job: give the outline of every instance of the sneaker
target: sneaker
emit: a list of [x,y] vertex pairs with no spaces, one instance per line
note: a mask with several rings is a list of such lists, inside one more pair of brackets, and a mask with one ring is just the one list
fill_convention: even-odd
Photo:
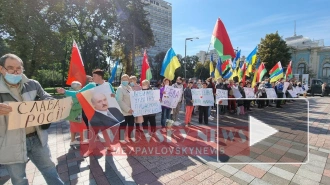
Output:
[[81,143],[79,141],[75,140],[76,141],[71,141],[70,144],[70,146],[75,145],[79,145]]
[[130,138],[131,141],[135,142],[137,140],[134,138]]
[[125,143],[127,141],[124,139],[118,140],[122,143]]
[[211,117],[211,116],[207,119],[211,120],[215,119]]

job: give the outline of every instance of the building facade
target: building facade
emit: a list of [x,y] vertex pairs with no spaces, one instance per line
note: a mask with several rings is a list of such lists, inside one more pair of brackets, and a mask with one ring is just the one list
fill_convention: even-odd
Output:
[[[152,62],[151,58],[154,58],[158,53],[162,52],[166,52],[172,45],[172,5],[169,3],[163,0],[143,0],[141,1],[147,4],[148,4],[144,9],[148,12],[147,19],[149,22],[154,35],[155,45],[155,46],[151,48],[147,48],[147,52],[149,57],[149,62]],[[140,70],[141,71],[142,60],[143,56],[137,56],[135,62],[135,66],[139,73]]]
[[216,62],[218,61],[219,57],[219,56],[215,49],[212,50],[211,49],[208,53],[205,51],[201,51],[195,55],[199,58],[199,62],[203,63],[204,65],[205,61],[210,61],[211,59],[211,55],[213,55],[213,61]]
[[305,73],[314,74],[313,78],[320,79],[326,82],[330,82],[330,46],[324,46],[324,40],[312,40],[306,37],[301,36],[296,36],[290,37],[285,39],[287,44],[290,49],[292,62],[292,66],[293,74],[299,74],[301,75]]

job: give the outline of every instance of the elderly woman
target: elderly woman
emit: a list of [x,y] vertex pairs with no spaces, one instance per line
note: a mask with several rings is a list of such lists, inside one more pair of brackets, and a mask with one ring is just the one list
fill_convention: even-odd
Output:
[[[142,124],[143,125],[143,129],[145,132],[148,131],[148,122],[150,123],[151,133],[152,134],[156,132],[156,114],[150,114],[148,115],[143,115],[143,120],[144,120]],[[147,80],[143,80],[142,83],[142,90],[152,90],[152,88],[150,86],[150,82]],[[147,132],[146,136],[148,137],[149,135]]]
[[128,131],[129,137],[131,140],[135,140],[133,132],[134,124],[134,120],[133,111],[131,107],[130,93],[131,93],[133,89],[129,85],[129,76],[126,74],[124,74],[121,78],[121,85],[117,88],[116,97],[118,103],[120,107],[125,118],[125,122],[120,123],[120,131],[119,133],[120,141],[124,141],[125,139],[124,135],[122,135],[122,130],[126,130],[127,125],[128,127]]
[[[82,133],[85,128],[86,130],[86,126],[83,122],[82,117],[82,108],[76,97],[72,97],[73,103],[73,105],[71,109],[69,117],[66,119],[70,121],[70,125],[71,139],[70,145],[74,145],[79,144],[79,141],[75,140],[75,137],[76,133],[81,133]],[[71,84],[71,88],[75,91],[79,91],[82,87],[81,88],[81,83],[77,81],[73,81]],[[83,135],[81,134],[80,134],[81,140]]]

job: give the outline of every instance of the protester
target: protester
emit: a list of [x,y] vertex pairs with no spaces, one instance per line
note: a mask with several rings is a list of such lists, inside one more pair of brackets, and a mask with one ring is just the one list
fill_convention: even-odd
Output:
[[[212,77],[209,77],[206,81],[207,85],[207,89],[208,88],[212,89],[213,95],[215,94],[215,86],[212,81]],[[213,118],[215,117],[211,116],[211,112],[212,106],[209,106],[208,113],[208,119],[213,120],[215,119]]]
[[[76,97],[73,97],[72,100],[73,100],[73,104],[71,109],[69,117],[66,119],[70,121],[70,125],[71,139],[70,145],[76,145],[81,143],[75,139],[75,135],[80,132],[80,137],[82,142],[83,140],[83,131],[87,129],[87,128],[83,122],[82,117],[82,108],[78,101]],[[73,81],[71,84],[71,88],[75,91],[79,91],[81,88],[81,83],[77,81]]]
[[188,85],[184,92],[184,96],[186,108],[185,122],[186,126],[190,126],[191,125],[191,121],[192,113],[194,108],[193,103],[191,90],[193,83],[191,80],[188,84]]
[[246,98],[245,91],[244,92],[243,82],[239,82],[239,84],[238,89],[242,96],[243,97],[237,100],[237,104],[239,111],[239,113],[243,115],[245,114],[244,105],[244,100],[242,99]]
[[64,184],[57,173],[55,165],[51,159],[49,147],[47,143],[48,138],[48,134],[44,127],[40,126],[36,126],[12,130],[7,130],[8,124],[8,114],[13,111],[11,107],[3,102],[11,102],[34,101],[37,96],[42,100],[53,99],[48,93],[44,91],[39,82],[32,79],[28,79],[24,74],[23,61],[17,56],[13,54],[6,54],[0,58],[0,90],[1,88],[0,97],[0,121],[1,125],[0,134],[0,164],[5,165],[13,185],[23,184],[28,185],[28,179],[25,171],[28,158],[31,160],[41,173],[45,179],[47,184],[54,184],[59,185]]
[[[143,117],[143,121],[144,119],[143,124],[142,122],[144,132],[147,132],[144,134],[148,137],[150,137],[150,136],[147,131],[148,131],[148,121],[150,124],[150,128],[151,134],[154,134],[156,131],[156,114],[151,114],[147,115],[144,115]],[[142,83],[142,90],[152,90],[152,88],[150,86],[150,82],[147,80],[143,80]]]
[[[283,98],[283,94],[284,82],[284,78],[281,78],[278,83],[275,87],[276,92],[277,96],[277,98]],[[277,100],[276,103],[276,108],[283,108],[281,105],[281,101],[283,100]]]
[[[165,132],[166,130],[166,126],[165,124],[167,119],[170,119],[171,108],[163,106],[162,107],[161,117],[161,121],[162,131]],[[166,78],[164,78],[163,81],[163,86],[160,90],[160,95],[161,101],[163,97],[166,93],[164,90],[165,90],[165,86],[169,86],[170,84],[170,80]]]
[[[138,83],[137,85],[137,80],[136,76],[131,76],[129,79],[129,84],[131,87],[133,91],[138,91],[142,90],[142,88]],[[142,131],[141,127],[140,126],[143,122],[143,116],[138,116],[134,118],[135,126],[137,131]]]
[[[244,100],[244,107],[246,110],[247,111],[251,111],[250,107],[251,105],[251,100]],[[246,85],[247,88],[251,88],[251,82],[247,82]]]
[[[183,96],[183,92],[180,96],[178,103],[176,108],[173,109],[173,121],[177,123],[178,124],[179,124],[177,120],[178,120],[178,115],[180,110],[181,110]],[[182,79],[181,77],[178,77],[175,84],[172,85],[172,87],[180,89],[182,89],[182,93],[184,89],[183,90]]]
[[326,85],[327,85],[325,81],[322,85],[322,92],[321,96],[322,98],[325,94],[326,89]]
[[[199,106],[199,124],[203,124],[203,120],[204,120],[204,124],[207,125],[208,125],[208,112],[209,106]],[[205,88],[207,88],[207,84],[205,81],[203,84],[203,88],[207,89]]]
[[[265,80],[265,88],[272,88],[272,85],[269,81],[271,80],[268,78],[266,79]],[[267,100],[269,99],[265,100],[265,104],[267,108],[267,106],[270,107],[274,107],[271,105],[271,101],[273,100]],[[267,94],[265,96],[267,99]]]
[[120,130],[119,134],[121,143],[122,142],[124,142],[125,138],[123,134],[125,132],[126,128],[127,127],[128,127],[128,131],[129,139],[133,141],[135,141],[135,137],[133,132],[134,126],[134,122],[133,111],[131,107],[130,92],[131,94],[132,89],[129,85],[129,77],[127,74],[123,74],[121,78],[121,85],[117,88],[116,97],[118,103],[121,109],[123,114],[125,117],[125,121],[121,123],[120,124]]
[[[235,81],[230,79],[229,82],[228,86],[227,84],[228,94],[228,98],[235,98],[233,94],[233,88],[236,88],[236,86],[234,82]],[[228,108],[231,113],[235,113],[236,111],[236,100],[232,99],[230,100],[228,100]]]
[[261,82],[258,87],[257,95],[260,100],[258,100],[258,108],[264,108],[265,106],[265,102],[267,101],[263,100],[267,97],[266,96],[265,83],[263,82]]

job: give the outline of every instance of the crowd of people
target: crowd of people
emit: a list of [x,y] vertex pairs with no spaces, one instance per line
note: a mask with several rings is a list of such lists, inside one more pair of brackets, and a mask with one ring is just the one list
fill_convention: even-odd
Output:
[[[18,56],[11,54],[6,54],[0,58],[0,123],[0,164],[5,165],[12,180],[12,184],[29,184],[25,173],[25,169],[28,158],[36,165],[46,180],[47,184],[63,184],[57,173],[55,165],[51,160],[49,147],[47,143],[47,127],[38,126],[12,130],[7,130],[8,122],[8,114],[14,110],[5,102],[12,101],[18,102],[25,101],[48,100],[54,98],[44,91],[40,84],[36,81],[32,79],[28,79],[24,74],[23,62]],[[200,80],[186,80],[178,76],[173,85],[171,80],[164,78],[159,88],[160,96],[160,102],[166,93],[165,86],[171,86],[182,90],[177,106],[173,108],[161,106],[161,119],[160,124],[162,132],[166,132],[168,119],[180,124],[179,114],[183,104],[186,112],[184,122],[185,126],[189,127],[193,118],[197,111],[199,112],[199,123],[208,125],[209,120],[215,119],[211,115],[212,106],[194,106],[194,102],[192,96],[192,89],[205,88],[211,88],[215,99],[216,95],[216,89],[220,89],[228,91],[228,98],[234,98],[233,92],[233,88],[238,88],[243,97],[238,99],[232,99],[228,101],[228,105],[222,105],[219,101],[219,110],[218,114],[227,114],[240,112],[241,115],[247,111],[251,111],[251,107],[263,108],[268,106],[272,106],[273,99],[266,100],[258,98],[267,98],[265,88],[274,88],[278,98],[290,97],[289,92],[283,92],[284,82],[284,78],[271,83],[268,78],[252,87],[250,81],[236,83],[234,80],[221,78],[215,79],[210,77],[204,81]],[[88,119],[86,115],[79,105],[76,95],[80,92],[83,92],[105,83],[109,86],[111,93],[109,96],[115,98],[119,105],[124,121],[120,123],[120,128],[128,129],[128,133],[129,137],[127,142],[135,140],[134,130],[144,132],[149,129],[151,132],[145,133],[146,137],[152,137],[156,131],[156,114],[145,115],[134,117],[130,94],[133,91],[155,90],[156,88],[152,89],[148,80],[143,80],[140,87],[137,76],[121,75],[121,85],[115,90],[112,85],[104,80],[104,70],[97,69],[92,72],[92,76],[86,76],[87,85],[83,87],[80,82],[76,81],[72,82],[70,91],[63,88],[58,88],[57,92],[73,98],[73,104],[78,105],[72,107],[70,116],[77,119],[70,122],[71,140],[70,145],[89,144],[89,148],[83,157],[87,157],[92,154],[95,146],[90,142],[85,141],[81,133],[81,141],[76,141],[76,135],[86,129],[93,129],[94,122]],[[255,100],[245,99],[245,93],[243,87],[254,88]],[[296,86],[304,87],[301,83],[290,80],[289,90]],[[285,101],[281,100],[276,100],[276,108],[281,108]],[[107,149],[111,152],[117,151],[110,144]],[[119,137],[121,141],[125,142],[125,138],[120,131]],[[217,107],[216,103],[213,108]],[[81,117],[77,116],[81,113]]]

